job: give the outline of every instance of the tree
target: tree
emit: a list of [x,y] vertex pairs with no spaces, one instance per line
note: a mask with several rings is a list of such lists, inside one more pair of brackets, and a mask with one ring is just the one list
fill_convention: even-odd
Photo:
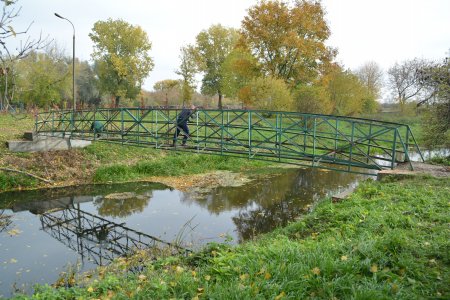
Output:
[[328,90],[332,107],[333,114],[340,115],[355,115],[361,113],[363,110],[363,106],[365,94],[365,91],[357,76],[349,71],[343,71],[339,70],[330,74],[330,79],[328,85]]
[[421,99],[429,100],[433,95],[424,87],[426,86],[420,84],[419,80],[420,78],[418,70],[422,70],[428,67],[430,63],[425,60],[416,58],[414,59],[405,61],[401,63],[395,63],[388,71],[388,83],[389,87],[393,93],[395,98],[399,103],[402,110],[403,110],[407,101]]
[[450,59],[447,57],[441,61],[432,63],[428,66],[419,70],[418,73],[420,85],[427,89],[431,97],[420,100],[417,105],[429,104],[428,106],[429,110],[425,118],[427,126],[424,129],[424,138],[426,145],[430,147],[441,146],[450,147],[450,63]]
[[164,93],[165,97],[165,106],[168,107],[169,105],[169,100],[168,95],[170,91],[179,86],[180,82],[180,81],[177,80],[168,79],[160,81],[159,81],[154,84],[154,90],[157,91]]
[[139,94],[143,81],[154,67],[154,63],[148,52],[151,50],[151,44],[145,31],[139,26],[134,26],[120,19],[116,20],[109,19],[106,21],[99,21],[95,23],[91,33],[89,35],[94,44],[94,51],[91,58],[96,61],[95,68],[96,74],[98,75],[100,91],[112,94],[115,98],[115,105],[117,108],[121,97],[134,98]]
[[183,105],[191,103],[193,93],[196,87],[195,80],[195,75],[198,71],[196,62],[195,61],[195,51],[192,46],[181,47],[180,61],[181,60],[180,66],[176,73],[182,77],[182,81],[181,85],[183,102]]
[[7,109],[14,95],[16,85],[15,83],[16,75],[15,68],[18,61],[26,57],[32,52],[46,47],[49,43],[46,38],[42,38],[42,34],[35,39],[27,36],[25,40],[20,42],[19,46],[15,45],[11,45],[11,40],[14,42],[19,37],[27,34],[33,22],[30,23],[27,28],[20,30],[16,30],[13,25],[14,19],[20,15],[21,7],[17,8],[16,5],[18,1],[16,0],[0,0],[3,5],[3,8],[0,17],[0,82],[2,88],[0,92],[0,110]]
[[226,96],[231,97],[237,97],[241,102],[243,107],[249,104],[249,85],[251,81],[259,76],[260,72],[256,59],[251,54],[248,49],[241,47],[236,47],[227,57],[222,65],[223,79],[223,91]]
[[261,77],[252,80],[249,85],[249,102],[253,104],[257,108],[266,110],[287,111],[292,110],[293,104],[293,100],[288,87],[283,80],[271,77]]
[[355,74],[357,75],[361,82],[364,87],[365,87],[367,95],[372,98],[376,99],[380,97],[380,92],[383,82],[383,72],[380,67],[376,62],[371,61],[366,63],[356,70]]
[[201,90],[205,95],[214,95],[218,94],[218,108],[222,110],[222,101],[224,86],[222,65],[226,58],[234,48],[239,37],[239,33],[236,29],[223,27],[220,24],[212,26],[208,29],[201,32],[196,36],[196,42],[195,49],[197,65],[200,71],[204,73]]
[[335,51],[324,44],[330,35],[330,31],[324,19],[324,12],[319,2],[297,1],[291,6],[281,1],[263,1],[250,8],[242,23],[243,42],[248,46],[251,52],[257,59],[266,75],[282,79],[291,86],[295,86],[301,83],[310,83],[319,76],[323,69],[327,67],[335,55]]
[[323,86],[317,85],[301,85],[296,88],[293,94],[295,105],[296,110],[303,113],[327,114],[331,112],[332,106],[327,88]]
[[20,60],[17,64],[17,73],[19,74],[17,80],[18,92],[22,100],[29,105],[37,105],[43,107],[49,107],[53,105],[63,105],[71,96],[71,74],[72,68],[68,68],[71,63],[71,58],[65,57],[62,51],[55,45],[46,48],[44,53],[33,52],[29,53],[27,57]]
[[78,74],[76,79],[78,99],[79,99],[82,107],[84,107],[85,104],[98,106],[100,103],[100,97],[99,92],[97,87],[98,85],[98,80],[95,76],[94,70],[92,66],[87,62],[81,62],[78,66]]

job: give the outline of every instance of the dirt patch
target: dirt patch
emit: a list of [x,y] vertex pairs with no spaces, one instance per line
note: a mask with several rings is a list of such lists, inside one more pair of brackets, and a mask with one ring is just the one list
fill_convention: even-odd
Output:
[[22,155],[6,154],[0,160],[0,166],[9,167],[19,170],[26,170],[26,171],[57,183],[64,183],[64,185],[86,183],[91,181],[97,163],[91,160],[87,160],[85,155],[75,148],[71,150],[63,151],[56,151],[29,153]]
[[[417,174],[423,174],[430,175],[436,177],[450,177],[450,167],[448,166],[436,165],[419,162],[412,162],[412,164],[414,171],[411,172],[412,175]],[[391,172],[394,173],[399,172],[410,171],[410,167],[409,163],[402,163],[404,164],[400,164]]]

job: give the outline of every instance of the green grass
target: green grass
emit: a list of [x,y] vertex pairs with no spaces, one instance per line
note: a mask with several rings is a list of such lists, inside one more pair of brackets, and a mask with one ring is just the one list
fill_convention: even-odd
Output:
[[4,191],[18,188],[23,187],[33,187],[37,186],[38,183],[36,179],[33,179],[27,176],[14,173],[6,172],[0,172],[0,191]]
[[[16,119],[13,115],[5,113],[0,113],[0,155],[7,151],[6,142],[9,140],[21,139],[25,131],[34,131],[34,119],[32,115],[21,116],[20,119]],[[23,119],[21,118],[26,117]]]
[[43,286],[37,287],[34,299],[124,298],[147,299],[374,299],[448,299],[450,291],[449,251],[450,243],[448,226],[450,219],[448,212],[450,195],[449,179],[422,178],[363,183],[349,199],[339,203],[333,203],[328,199],[321,201],[311,213],[287,227],[261,237],[257,240],[236,246],[212,244],[202,251],[186,257],[167,257],[156,261],[149,259],[138,263],[145,268],[136,274],[124,272],[130,266],[122,259],[112,266],[111,272],[101,273],[97,279],[86,284],[68,289],[55,289]]
[[418,115],[414,112],[401,113],[399,112],[382,112],[368,115],[364,115],[361,117],[366,118],[373,119],[382,121],[399,123],[409,125],[418,144],[421,146],[424,144],[424,136],[423,128],[424,124],[423,117],[423,113]]
[[94,176],[94,181],[99,182],[115,181],[134,180],[152,176],[175,176],[204,173],[209,171],[218,170],[241,171],[248,169],[266,166],[269,164],[265,162],[253,161],[242,158],[225,157],[221,156],[209,155],[177,153],[170,153],[166,156],[148,161],[143,160],[132,165],[116,164],[106,166],[102,166],[97,169]]

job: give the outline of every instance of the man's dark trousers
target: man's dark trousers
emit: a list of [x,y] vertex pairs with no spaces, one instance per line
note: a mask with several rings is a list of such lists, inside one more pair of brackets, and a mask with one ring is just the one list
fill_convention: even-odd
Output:
[[182,122],[184,123],[177,124],[176,133],[175,131],[173,142],[174,146],[176,143],[176,141],[178,136],[182,129],[183,133],[184,131],[184,136],[182,141],[182,145],[185,145],[187,141],[189,134],[189,129],[187,125],[187,122]]

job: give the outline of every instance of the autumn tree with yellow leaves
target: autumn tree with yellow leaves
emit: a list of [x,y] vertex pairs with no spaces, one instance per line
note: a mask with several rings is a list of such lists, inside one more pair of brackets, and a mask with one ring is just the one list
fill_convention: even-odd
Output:
[[301,84],[311,83],[326,69],[336,54],[335,50],[326,46],[325,42],[331,34],[324,17],[324,12],[319,2],[297,1],[291,4],[281,1],[261,1],[260,3],[250,8],[242,23],[242,34],[243,40],[260,64],[264,75],[282,79],[292,87]]

